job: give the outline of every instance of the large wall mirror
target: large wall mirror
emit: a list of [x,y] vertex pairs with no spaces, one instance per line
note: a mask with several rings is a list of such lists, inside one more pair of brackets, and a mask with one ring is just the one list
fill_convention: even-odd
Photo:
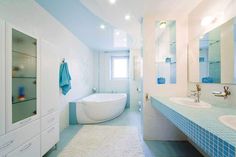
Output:
[[236,24],[236,18],[233,18],[220,26],[203,35],[200,36],[195,39],[191,40],[189,44],[189,81],[192,82],[210,83],[235,84],[236,82]]
[[156,26],[156,39],[155,43],[156,47],[156,60],[155,58],[157,70],[156,77],[156,81],[158,85],[165,84],[175,84],[176,82],[176,21],[157,21]]

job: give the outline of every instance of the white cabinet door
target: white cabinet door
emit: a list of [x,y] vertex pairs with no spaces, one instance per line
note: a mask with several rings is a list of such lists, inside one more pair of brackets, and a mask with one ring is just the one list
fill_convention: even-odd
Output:
[[0,136],[4,134],[5,132],[5,23],[0,18],[0,94],[1,92],[0,97]]
[[52,147],[58,143],[59,139],[59,125],[58,123],[53,126],[49,128],[43,132],[41,134],[41,154],[42,156],[49,151]]
[[40,99],[39,94],[40,80],[38,76],[40,75],[40,62],[39,64],[40,59],[38,41],[39,41],[35,36],[31,35],[33,33],[26,33],[27,31],[19,29],[8,24],[6,24],[6,78],[6,131],[8,132],[16,129],[30,123],[35,120],[39,118],[40,112]]
[[59,103],[59,71],[60,61],[58,56],[57,48],[51,44],[46,41],[42,40],[41,43],[41,92],[41,116],[45,116],[56,111],[58,107]]

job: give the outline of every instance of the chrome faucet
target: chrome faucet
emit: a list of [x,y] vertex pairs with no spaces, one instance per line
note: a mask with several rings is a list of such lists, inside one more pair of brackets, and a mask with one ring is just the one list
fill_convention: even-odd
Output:
[[227,99],[229,95],[230,97],[231,93],[229,89],[229,86],[224,86],[224,92],[213,92],[212,94],[217,97],[224,97],[224,99]]
[[200,102],[201,88],[199,84],[196,84],[196,90],[191,91],[191,96],[194,96],[195,100],[194,98],[194,102],[199,103]]

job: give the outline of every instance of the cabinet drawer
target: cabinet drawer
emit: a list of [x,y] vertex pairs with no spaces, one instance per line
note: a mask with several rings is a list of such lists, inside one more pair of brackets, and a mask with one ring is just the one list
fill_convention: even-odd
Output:
[[[54,112],[58,109],[57,108],[51,105],[52,106],[45,107],[41,107],[42,114],[41,115],[41,116],[45,116]],[[43,105],[42,104],[42,106],[43,106]]]
[[43,131],[55,124],[59,122],[59,119],[58,114],[59,113],[55,112],[51,114],[49,114],[49,115],[42,118],[41,125],[41,130]]
[[43,132],[42,131],[41,138],[41,154],[42,156],[50,150],[54,145],[58,143],[59,139],[59,123],[58,123],[54,125]]
[[9,133],[5,135],[0,137],[0,156],[6,154],[15,149],[26,142],[26,141],[31,139],[31,138],[36,136],[36,135],[40,134],[40,120],[36,120],[38,121],[33,121],[33,122],[25,126],[14,131],[10,132]]
[[40,136],[35,137],[33,140],[32,140],[19,147],[15,150],[7,155],[5,156],[8,157],[40,157]]

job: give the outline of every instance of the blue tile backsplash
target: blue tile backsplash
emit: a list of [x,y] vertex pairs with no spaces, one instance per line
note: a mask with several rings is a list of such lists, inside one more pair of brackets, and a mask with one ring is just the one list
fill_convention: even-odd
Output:
[[[235,146],[234,146],[223,140],[219,137],[208,131],[204,128],[195,123],[182,115],[164,104],[152,97],[151,101],[152,105],[158,110],[168,119],[174,124],[187,136],[196,144],[207,154],[211,157],[235,157]],[[235,134],[231,136],[236,136],[236,134]],[[222,130],[217,130],[220,131]]]

